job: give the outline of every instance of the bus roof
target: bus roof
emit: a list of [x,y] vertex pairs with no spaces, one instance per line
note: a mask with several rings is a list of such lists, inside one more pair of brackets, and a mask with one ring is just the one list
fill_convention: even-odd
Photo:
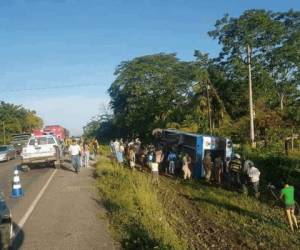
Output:
[[230,139],[225,137],[219,136],[215,136],[209,135],[199,134],[187,132],[174,129],[163,129],[163,131],[164,131],[176,134],[180,134],[187,135],[195,137],[205,137],[218,138],[222,138],[230,140]]

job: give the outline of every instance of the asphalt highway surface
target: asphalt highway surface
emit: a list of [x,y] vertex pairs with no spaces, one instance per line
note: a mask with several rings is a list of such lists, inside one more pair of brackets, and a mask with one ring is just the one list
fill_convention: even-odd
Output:
[[111,238],[108,228],[107,222],[103,219],[105,216],[105,210],[99,201],[96,193],[93,175],[93,168],[82,168],[79,174],[75,173],[69,163],[65,162],[62,168],[57,170],[53,168],[41,167],[31,169],[29,172],[19,171],[22,188],[24,192],[24,196],[16,199],[11,197],[11,193],[13,172],[20,164],[20,160],[16,159],[8,162],[0,162],[0,189],[12,213],[14,224],[14,230],[13,249],[75,249],[118,249],[117,245]]

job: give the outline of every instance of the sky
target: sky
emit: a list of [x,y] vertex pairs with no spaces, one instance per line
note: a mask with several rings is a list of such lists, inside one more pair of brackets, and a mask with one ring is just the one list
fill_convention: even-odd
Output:
[[223,0],[113,0],[109,1],[95,0],[0,0],[0,100],[16,104],[20,104],[29,109],[34,110],[41,116],[46,124],[60,124],[69,129],[74,136],[82,133],[82,127],[99,114],[108,108],[109,98],[107,90],[114,79],[115,68],[123,61],[132,59],[135,57],[163,52],[168,53],[176,53],[181,60],[193,60],[193,53],[195,49],[208,53],[213,57],[218,55],[220,48],[217,42],[213,40],[206,33],[213,29],[216,20],[222,18],[225,13],[237,17],[247,9],[254,8],[262,8],[275,11],[286,11],[290,9],[300,10],[300,0],[270,0],[266,1],[256,0]]

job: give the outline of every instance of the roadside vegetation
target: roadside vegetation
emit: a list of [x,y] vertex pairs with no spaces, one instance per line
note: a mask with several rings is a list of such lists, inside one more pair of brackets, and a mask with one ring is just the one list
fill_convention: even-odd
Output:
[[[238,17],[226,15],[215,22],[215,27],[207,34],[214,40],[218,41],[220,48],[219,56],[213,57],[204,52],[206,48],[196,48],[190,53],[194,55],[194,60],[186,61],[180,60],[175,54],[161,53],[149,55],[143,55],[121,63],[116,67],[115,78],[108,90],[111,99],[110,104],[111,112],[100,115],[85,126],[85,135],[98,138],[102,141],[106,139],[139,137],[143,142],[152,140],[152,130],[158,128],[173,128],[195,133],[218,135],[230,137],[235,144],[246,144],[250,142],[249,91],[248,80],[252,79],[253,94],[255,139],[258,148],[274,152],[274,148],[284,152],[284,146],[299,148],[300,120],[300,76],[299,72],[300,44],[300,11],[290,10],[286,12],[277,12],[261,9],[251,9],[245,11]],[[252,71],[252,76],[248,75],[249,65]]]
[[[300,76],[299,72],[300,40],[300,12],[292,10],[285,12],[276,12],[259,9],[246,10],[238,18],[227,15],[216,21],[214,29],[207,33],[220,44],[220,54],[214,58],[199,49],[194,51],[195,60],[187,61],[180,60],[175,53],[171,54],[161,53],[141,56],[120,63],[115,70],[115,79],[108,90],[111,99],[110,104],[111,112],[100,115],[84,127],[85,138],[96,137],[102,142],[117,138],[130,139],[139,137],[144,144],[153,143],[153,130],[157,128],[171,128],[196,133],[230,137],[236,146],[235,151],[252,160],[261,172],[261,181],[263,202],[236,192],[206,185],[201,182],[161,177],[159,188],[152,187],[149,182],[149,174],[117,167],[107,156],[103,156],[97,168],[98,187],[102,198],[108,210],[112,224],[123,247],[127,249],[271,249],[298,249],[300,244],[299,233],[290,233],[282,208],[270,206],[268,199],[264,193],[264,188],[270,182],[278,187],[283,178],[300,190],[300,159],[299,155],[300,141]],[[250,140],[249,91],[248,79],[252,80],[254,113],[255,143]]]
[[8,103],[1,101],[0,104],[0,118],[1,124],[0,122],[1,127],[0,134],[0,144],[9,143],[11,138],[11,135],[25,132],[27,133],[31,133],[33,129],[38,128],[42,128],[43,124],[43,120],[39,117],[37,115],[35,111],[29,110],[20,105],[16,105]]
[[187,181],[160,176],[160,184],[158,188],[151,185],[149,172],[132,171],[119,166],[106,155],[101,157],[96,169],[97,185],[101,198],[108,211],[109,218],[116,236],[124,249],[298,249],[300,242],[299,232],[291,233],[285,220],[282,208],[272,206],[267,202],[261,202],[250,196],[245,196],[240,193],[208,185],[200,181]]
[[122,168],[113,163],[108,157],[101,157],[96,173],[98,180],[97,185],[105,206],[108,210],[112,224],[116,232],[117,239],[120,241],[124,249],[186,249],[187,245],[184,239],[180,238],[175,228],[170,225],[162,203],[161,203],[156,189],[152,187],[146,175],[136,172],[131,172],[127,169]]

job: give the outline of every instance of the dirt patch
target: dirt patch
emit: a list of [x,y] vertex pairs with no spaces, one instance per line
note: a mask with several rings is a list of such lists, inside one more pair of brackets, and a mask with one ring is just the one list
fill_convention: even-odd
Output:
[[161,201],[165,204],[166,210],[170,212],[169,221],[177,230],[178,234],[185,238],[187,240],[190,249],[250,249],[244,241],[240,238],[238,234],[231,231],[225,226],[220,226],[214,222],[213,218],[208,218],[205,212],[200,208],[196,202],[189,198],[189,196],[184,194],[185,192],[182,188],[180,183],[176,184],[172,179],[166,179],[162,176],[159,188]]

